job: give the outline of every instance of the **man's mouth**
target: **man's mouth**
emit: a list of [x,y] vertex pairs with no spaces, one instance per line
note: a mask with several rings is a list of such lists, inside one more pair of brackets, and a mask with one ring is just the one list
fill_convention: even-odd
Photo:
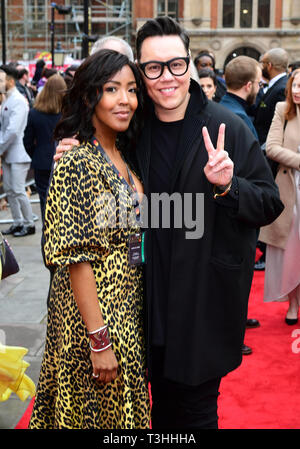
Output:
[[174,93],[176,89],[176,87],[170,87],[168,88],[164,88],[160,89],[160,92],[167,95],[170,94]]

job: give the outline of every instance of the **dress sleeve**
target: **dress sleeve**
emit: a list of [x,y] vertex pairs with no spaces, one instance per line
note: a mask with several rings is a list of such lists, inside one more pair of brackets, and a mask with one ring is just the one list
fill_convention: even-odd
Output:
[[104,187],[101,183],[101,175],[92,171],[89,162],[80,151],[74,149],[63,157],[54,171],[48,194],[45,214],[44,237],[44,246],[45,260],[47,265],[65,266],[71,264],[83,262],[100,260],[109,253],[109,248],[107,228],[99,226],[99,217],[101,213],[101,205],[98,199],[99,194]]

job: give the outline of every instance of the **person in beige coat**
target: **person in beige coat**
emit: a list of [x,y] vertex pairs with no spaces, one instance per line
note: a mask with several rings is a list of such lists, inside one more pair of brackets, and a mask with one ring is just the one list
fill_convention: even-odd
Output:
[[298,323],[298,312],[300,301],[300,151],[300,69],[293,72],[287,84],[286,91],[286,101],[277,103],[272,123],[268,134],[266,146],[267,156],[278,163],[278,172],[275,180],[279,188],[280,196],[285,208],[279,217],[271,224],[261,229],[259,239],[267,244],[265,280],[264,295],[264,301],[289,301],[289,307],[285,319],[286,323],[292,325]]

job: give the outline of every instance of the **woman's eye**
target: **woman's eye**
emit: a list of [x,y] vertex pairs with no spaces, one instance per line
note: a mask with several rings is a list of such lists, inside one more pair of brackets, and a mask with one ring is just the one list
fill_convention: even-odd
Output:
[[135,93],[136,95],[137,91],[137,88],[133,88],[129,89],[130,94],[131,93]]
[[108,87],[104,90],[107,92],[116,92],[116,87],[111,86],[109,87]]

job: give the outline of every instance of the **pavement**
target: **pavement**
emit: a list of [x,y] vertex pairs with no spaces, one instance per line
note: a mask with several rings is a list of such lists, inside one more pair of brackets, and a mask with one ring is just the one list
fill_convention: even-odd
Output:
[[[30,365],[25,372],[37,385],[44,348],[47,316],[47,300],[50,275],[43,262],[41,250],[41,238],[42,226],[38,194],[33,194],[31,198],[33,212],[38,218],[35,222],[36,234],[18,238],[11,236],[6,236],[20,267],[20,271],[0,282],[0,342],[10,346],[21,346],[27,348],[28,352],[24,358]],[[0,429],[14,429],[23,415],[30,402],[30,398],[23,402],[13,393],[8,400],[0,403]],[[11,224],[11,214],[9,209],[0,211],[0,230],[8,228]]]

